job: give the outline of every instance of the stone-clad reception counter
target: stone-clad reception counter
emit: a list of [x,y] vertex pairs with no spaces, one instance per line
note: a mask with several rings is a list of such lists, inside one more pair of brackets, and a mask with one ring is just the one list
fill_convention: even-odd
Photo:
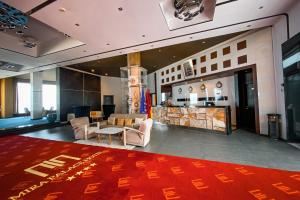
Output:
[[230,106],[216,106],[208,107],[202,106],[204,107],[187,108],[189,107],[152,107],[153,119],[158,122],[166,124],[181,126],[188,127],[198,128],[216,131],[226,134],[231,134],[231,127]]

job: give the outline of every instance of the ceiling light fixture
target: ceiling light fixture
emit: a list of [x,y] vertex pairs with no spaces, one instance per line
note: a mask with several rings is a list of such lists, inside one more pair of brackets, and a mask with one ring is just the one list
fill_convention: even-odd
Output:
[[92,70],[90,71],[94,73],[96,71],[94,69],[90,69]]
[[177,18],[181,20],[188,21],[192,20],[193,18],[197,16],[204,11],[205,7],[204,6],[204,1],[202,0],[175,0],[174,3],[175,10],[174,15]]
[[29,19],[27,15],[21,11],[7,4],[0,1],[0,28],[3,32],[4,31],[7,29],[12,29],[21,28],[25,29],[25,26],[27,29],[27,26]]
[[207,41],[202,41],[202,44],[205,44],[206,42]]
[[108,76],[108,73],[105,73],[105,76]]

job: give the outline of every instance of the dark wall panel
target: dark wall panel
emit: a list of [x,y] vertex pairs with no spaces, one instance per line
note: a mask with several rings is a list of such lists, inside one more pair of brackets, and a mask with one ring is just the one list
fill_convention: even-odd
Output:
[[83,73],[66,69],[62,68],[60,68],[60,88],[63,89],[81,90],[83,89]]
[[89,91],[99,91],[101,90],[100,87],[101,82],[99,77],[87,74],[84,74],[84,90]]
[[60,68],[60,114],[61,121],[67,121],[67,114],[73,112],[72,109],[73,106],[90,106],[92,110],[101,110],[101,78],[96,76],[86,74],[79,72],[66,69]]
[[88,105],[91,106],[91,110],[101,110],[101,93],[99,92],[89,92],[85,91],[84,94],[84,105]]

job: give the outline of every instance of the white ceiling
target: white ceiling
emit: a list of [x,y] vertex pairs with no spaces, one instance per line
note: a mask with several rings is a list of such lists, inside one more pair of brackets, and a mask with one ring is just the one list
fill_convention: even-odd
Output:
[[[89,61],[102,58],[109,57],[136,51],[140,51],[206,38],[268,26],[273,24],[279,17],[268,17],[284,13],[298,0],[239,0],[216,7],[215,16],[213,21],[184,28],[172,31],[169,30],[159,5],[160,0],[115,0],[111,1],[103,0],[91,0],[87,1],[73,0],[57,0],[31,15],[33,17],[61,32],[66,33],[72,37],[86,44],[82,46],[36,58],[1,49],[0,50],[0,60],[8,61],[19,64],[25,65],[27,70],[21,73],[25,73],[31,70],[39,70]],[[26,12],[45,1],[29,0],[5,0],[3,1],[21,10]],[[20,73],[15,73],[0,71],[0,78],[20,74]],[[227,2],[227,0],[218,0],[217,3]],[[119,6],[123,8],[123,12],[118,10]],[[65,13],[60,11],[61,7],[65,9]],[[262,5],[264,9],[259,9]]]

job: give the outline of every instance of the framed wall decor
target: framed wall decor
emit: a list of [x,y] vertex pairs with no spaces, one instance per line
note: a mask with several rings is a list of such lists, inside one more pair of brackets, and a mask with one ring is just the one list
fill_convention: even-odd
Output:
[[205,91],[206,89],[206,85],[204,84],[203,83],[200,87],[201,91]]
[[216,84],[217,89],[218,88],[222,88],[222,82],[218,81]]
[[182,88],[179,88],[178,91],[179,94],[182,94]]
[[183,62],[183,66],[185,78],[193,78],[194,76],[194,69],[193,65],[192,60],[190,60],[188,61],[184,63]]

